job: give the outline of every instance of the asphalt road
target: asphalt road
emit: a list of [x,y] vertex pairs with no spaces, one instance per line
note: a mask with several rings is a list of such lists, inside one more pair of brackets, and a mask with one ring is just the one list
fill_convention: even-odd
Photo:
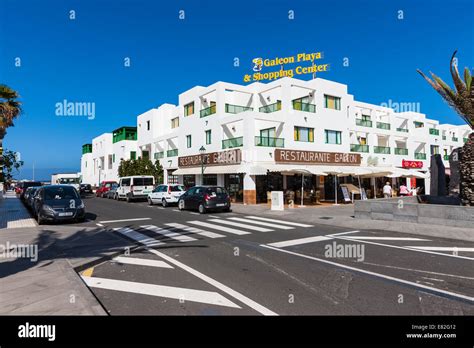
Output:
[[89,221],[77,225],[79,229],[86,226],[103,228],[130,241],[131,253],[126,250],[117,259],[100,264],[81,273],[85,282],[110,314],[143,315],[350,315],[474,315],[474,243],[427,237],[378,230],[356,231],[335,226],[307,224],[303,221],[276,219],[248,214],[181,212],[175,207],[148,206],[146,202],[129,203],[91,197],[85,200]]

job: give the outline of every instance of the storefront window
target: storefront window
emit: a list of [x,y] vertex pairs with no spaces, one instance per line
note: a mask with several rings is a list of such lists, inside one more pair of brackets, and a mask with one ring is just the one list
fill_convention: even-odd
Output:
[[204,174],[203,179],[203,185],[217,185],[217,174]]
[[175,170],[168,170],[168,174],[167,183],[170,184],[178,184],[178,177],[177,175],[173,175],[174,171]]
[[233,203],[234,202],[243,202],[243,174],[226,174],[224,177],[225,187],[231,197]]
[[188,189],[196,185],[196,182],[195,175],[183,175],[183,185],[184,185],[186,189]]

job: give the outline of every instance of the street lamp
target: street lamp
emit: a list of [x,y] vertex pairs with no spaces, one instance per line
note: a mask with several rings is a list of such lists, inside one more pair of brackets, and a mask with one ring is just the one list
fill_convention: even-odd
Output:
[[199,152],[201,156],[201,173],[202,177],[201,179],[203,182],[204,168],[204,155],[206,151],[207,150],[203,147],[205,146],[201,146],[201,149],[200,147]]

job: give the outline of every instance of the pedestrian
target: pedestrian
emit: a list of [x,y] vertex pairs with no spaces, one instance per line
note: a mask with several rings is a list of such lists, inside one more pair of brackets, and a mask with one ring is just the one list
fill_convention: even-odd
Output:
[[400,186],[400,196],[407,196],[409,192],[407,187],[403,182]]
[[392,195],[392,188],[389,182],[386,182],[386,184],[383,188],[383,192],[384,198],[390,198]]

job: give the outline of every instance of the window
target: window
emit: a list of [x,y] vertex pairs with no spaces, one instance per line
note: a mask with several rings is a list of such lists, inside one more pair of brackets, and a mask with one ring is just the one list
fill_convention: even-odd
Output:
[[205,140],[206,144],[211,144],[212,138],[212,134],[211,130],[206,130],[205,133]]
[[147,123],[147,131],[151,130],[150,129],[150,120],[148,120]]
[[439,154],[439,146],[435,145],[431,145],[431,154]]
[[193,114],[194,114],[194,102],[192,102],[190,103],[185,105],[184,108],[184,116],[189,116]]
[[177,175],[173,175],[174,171],[175,170],[168,170],[168,174],[167,179],[168,184],[178,184],[178,177]]
[[115,154],[113,154],[112,161],[114,164],[115,162]]
[[149,159],[149,151],[142,151],[142,157],[145,159]]
[[179,127],[179,117],[175,117],[177,118],[173,118],[171,121],[171,128],[173,129]]
[[424,127],[424,123],[422,122],[414,121],[415,128],[420,128]]
[[154,178],[152,177],[137,177],[133,178],[133,185],[136,186],[153,186],[154,184]]
[[337,110],[341,110],[341,107],[340,102],[341,98],[339,97],[332,96],[328,95],[324,95],[325,101],[325,108]]
[[191,148],[192,146],[192,144],[191,135],[187,135],[186,138],[187,148]]
[[260,138],[275,138],[276,130],[276,128],[274,127],[272,128],[264,129],[260,130]]
[[359,140],[359,144],[362,145],[367,145],[367,138],[365,137],[360,137],[358,138]]
[[108,155],[108,169],[112,169],[113,157],[113,155]]
[[325,130],[325,143],[328,144],[340,144],[342,143],[341,138],[341,131],[327,130]]
[[310,142],[314,142],[314,128],[298,127],[294,127],[294,140],[297,141]]
[[361,117],[362,121],[369,121],[371,120],[371,116],[369,115],[362,115]]
[[136,158],[136,152],[135,151],[131,151],[130,154],[130,159],[135,160]]

